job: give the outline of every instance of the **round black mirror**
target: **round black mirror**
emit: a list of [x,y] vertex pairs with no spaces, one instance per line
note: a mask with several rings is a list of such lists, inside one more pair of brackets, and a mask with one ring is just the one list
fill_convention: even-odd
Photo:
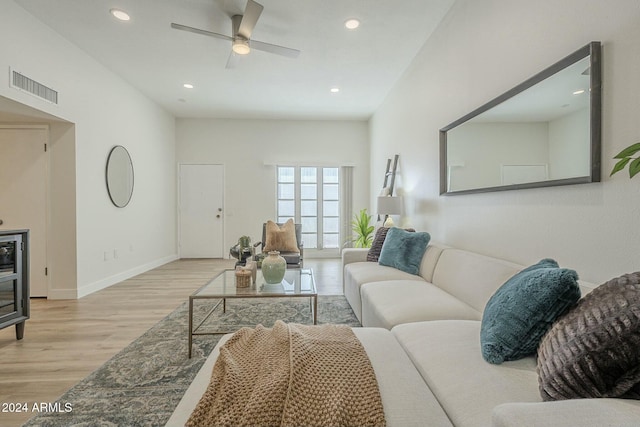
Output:
[[106,180],[108,192],[111,200],[114,205],[120,208],[126,207],[132,196],[134,184],[134,171],[131,158],[127,150],[121,146],[115,146],[110,152],[108,158],[106,168]]

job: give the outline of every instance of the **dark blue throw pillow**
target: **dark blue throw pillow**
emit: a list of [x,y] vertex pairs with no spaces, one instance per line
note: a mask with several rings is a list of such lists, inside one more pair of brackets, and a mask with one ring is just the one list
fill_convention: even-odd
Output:
[[516,360],[534,354],[542,338],[555,320],[578,301],[581,295],[576,271],[559,267],[556,261],[549,259],[544,259],[539,262],[519,272],[504,283],[489,300],[483,313],[481,328],[481,349],[484,360],[494,364],[500,364],[505,361]]
[[378,262],[382,265],[396,268],[411,274],[418,275],[420,271],[420,265],[430,239],[430,235],[425,232],[409,232],[399,228],[393,227],[388,230],[386,238],[384,241]]

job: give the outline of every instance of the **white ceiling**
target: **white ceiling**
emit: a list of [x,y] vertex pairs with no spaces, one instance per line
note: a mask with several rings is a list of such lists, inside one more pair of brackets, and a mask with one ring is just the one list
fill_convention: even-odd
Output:
[[[230,42],[169,28],[172,22],[230,35],[232,15],[244,12],[245,0],[14,0],[22,7],[120,76],[177,117],[356,119],[367,119],[374,112],[451,6],[454,0],[257,0],[265,7],[252,35],[253,39],[302,50],[297,60],[254,50],[233,69],[225,69],[230,50]],[[131,14],[131,22],[121,22],[109,15],[110,8],[119,8]],[[354,17],[362,21],[359,29],[349,31],[344,26],[344,21]],[[340,93],[331,94],[330,87],[340,87]],[[185,82],[194,84],[194,89],[182,88]]]

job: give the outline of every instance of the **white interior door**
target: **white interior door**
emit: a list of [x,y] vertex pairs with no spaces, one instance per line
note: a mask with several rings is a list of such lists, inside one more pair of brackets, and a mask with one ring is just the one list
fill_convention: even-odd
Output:
[[46,199],[47,173],[45,145],[48,141],[48,129],[44,127],[0,127],[0,217],[2,230],[30,229],[29,261],[30,265],[30,296],[35,297],[46,297],[48,293],[48,285],[45,273],[46,261],[46,229],[47,207]]
[[180,196],[179,205],[180,227],[180,257],[185,258],[223,258],[224,213],[223,209],[224,191],[224,169],[223,165],[183,164],[180,168]]

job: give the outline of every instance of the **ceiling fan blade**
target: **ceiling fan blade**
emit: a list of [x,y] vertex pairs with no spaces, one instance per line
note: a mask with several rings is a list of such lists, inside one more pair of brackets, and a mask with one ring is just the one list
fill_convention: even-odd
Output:
[[250,43],[251,48],[291,58],[297,58],[301,52],[299,50],[272,44],[254,40],[251,40]]
[[247,39],[249,39],[256,24],[263,10],[263,6],[253,0],[247,0],[247,4],[244,12],[243,17],[238,30],[238,34]]
[[233,41],[233,38],[225,35],[196,28],[183,25],[175,23],[171,23],[171,27],[178,30],[181,30],[190,32],[203,35],[221,39],[231,41]]
[[226,64],[225,68],[227,69],[231,69],[235,68],[239,61],[241,55],[236,54],[235,52],[231,51]]

